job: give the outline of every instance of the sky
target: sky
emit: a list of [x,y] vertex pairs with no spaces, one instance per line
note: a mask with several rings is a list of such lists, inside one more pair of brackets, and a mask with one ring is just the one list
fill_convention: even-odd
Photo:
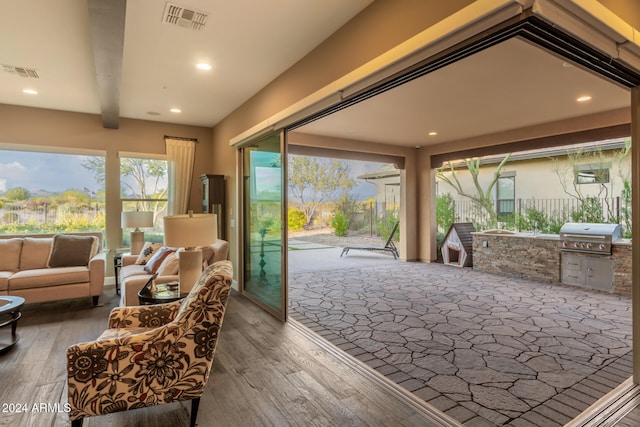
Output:
[[32,192],[42,190],[53,192],[61,192],[69,189],[97,191],[100,187],[91,173],[81,166],[81,162],[84,156],[75,155],[29,152],[0,150],[0,192],[5,192],[8,188],[23,187]]
[[[42,190],[50,192],[62,192],[69,189],[97,191],[101,189],[91,172],[82,167],[81,161],[86,156],[61,154],[0,150],[0,193],[5,193],[9,188],[23,187],[33,193]],[[377,170],[385,164],[361,161],[349,161],[352,174],[354,178],[360,175]],[[375,196],[375,186],[362,180],[356,179],[356,185],[354,191],[359,201]]]

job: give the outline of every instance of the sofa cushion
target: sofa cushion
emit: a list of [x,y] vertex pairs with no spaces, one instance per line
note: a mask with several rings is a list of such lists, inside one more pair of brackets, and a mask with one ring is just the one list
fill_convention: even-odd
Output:
[[145,265],[155,252],[160,249],[164,245],[161,243],[144,242],[145,243],[136,261],[136,264],[141,265]]
[[175,253],[170,253],[164,260],[160,266],[157,271],[159,276],[163,276],[174,275],[178,274],[179,266],[179,259]]
[[144,270],[144,266],[135,264],[124,266],[123,266],[120,271],[120,276],[121,280],[123,280],[127,278],[127,277],[141,275],[146,275],[150,274],[148,273]]
[[37,269],[24,270],[13,274],[9,280],[9,288],[10,292],[14,290],[45,287],[58,285],[62,285],[80,283],[86,283],[90,281],[89,271],[88,267],[75,266],[73,267],[65,267]]
[[5,271],[0,271],[0,294],[1,294],[8,289],[8,278],[12,276],[13,272]]
[[20,259],[23,239],[19,238],[12,238],[10,239],[0,239],[0,255],[0,271],[19,271]]
[[168,255],[176,251],[167,247],[163,247],[158,249],[146,263],[143,270],[151,274],[155,274],[164,260]]
[[64,235],[60,234],[54,236],[52,246],[51,253],[48,264],[49,268],[79,266],[87,266],[92,255],[94,243],[94,238],[90,236]]
[[53,238],[35,238],[27,237],[23,239],[20,261],[20,265],[19,269],[22,270],[38,269],[47,268]]

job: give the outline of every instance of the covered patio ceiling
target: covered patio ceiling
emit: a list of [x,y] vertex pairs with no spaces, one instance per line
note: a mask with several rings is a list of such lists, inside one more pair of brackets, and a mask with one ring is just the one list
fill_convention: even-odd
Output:
[[[490,145],[555,135],[579,130],[594,130],[614,127],[615,134],[607,133],[608,138],[630,132],[630,89],[590,71],[520,37],[514,37],[430,73],[297,128],[291,133],[290,140],[293,145],[299,139],[312,137],[317,142],[324,138],[371,142],[402,147],[429,148],[438,153],[446,152],[448,148],[464,146],[469,142]],[[558,138],[554,145],[567,144],[567,139]],[[533,148],[532,144],[524,143],[522,149]],[[591,98],[583,102],[577,99],[587,96]]]

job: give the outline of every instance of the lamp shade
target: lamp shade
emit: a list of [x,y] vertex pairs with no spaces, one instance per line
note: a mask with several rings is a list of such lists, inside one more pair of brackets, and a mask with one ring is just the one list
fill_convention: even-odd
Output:
[[153,227],[153,212],[133,211],[129,211],[125,212],[122,212],[121,215],[122,228],[144,228]]
[[217,216],[214,214],[187,214],[183,215],[164,216],[164,245],[171,247],[181,247],[190,248],[209,245],[213,243],[217,240]]

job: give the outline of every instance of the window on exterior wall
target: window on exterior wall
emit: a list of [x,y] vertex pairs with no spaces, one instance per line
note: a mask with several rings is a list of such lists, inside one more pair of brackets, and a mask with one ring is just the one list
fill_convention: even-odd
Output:
[[[168,184],[167,159],[143,157],[139,155],[120,155],[120,176],[122,211],[140,211],[153,212],[154,226],[148,229],[143,229],[146,241],[163,242],[163,219],[167,211],[167,198]],[[123,230],[123,245],[130,246],[130,230]]]
[[600,164],[596,165],[579,165],[574,169],[575,179],[575,184],[602,184],[610,182],[610,172],[608,167],[604,167]]
[[104,164],[104,157],[101,153],[83,154],[15,150],[2,147],[0,151],[0,234],[21,234],[89,231],[105,231],[105,203],[104,170],[95,169],[93,165]]
[[507,173],[502,174],[498,179],[496,189],[497,187],[497,203],[496,210],[499,217],[513,214],[515,210],[515,172]]

